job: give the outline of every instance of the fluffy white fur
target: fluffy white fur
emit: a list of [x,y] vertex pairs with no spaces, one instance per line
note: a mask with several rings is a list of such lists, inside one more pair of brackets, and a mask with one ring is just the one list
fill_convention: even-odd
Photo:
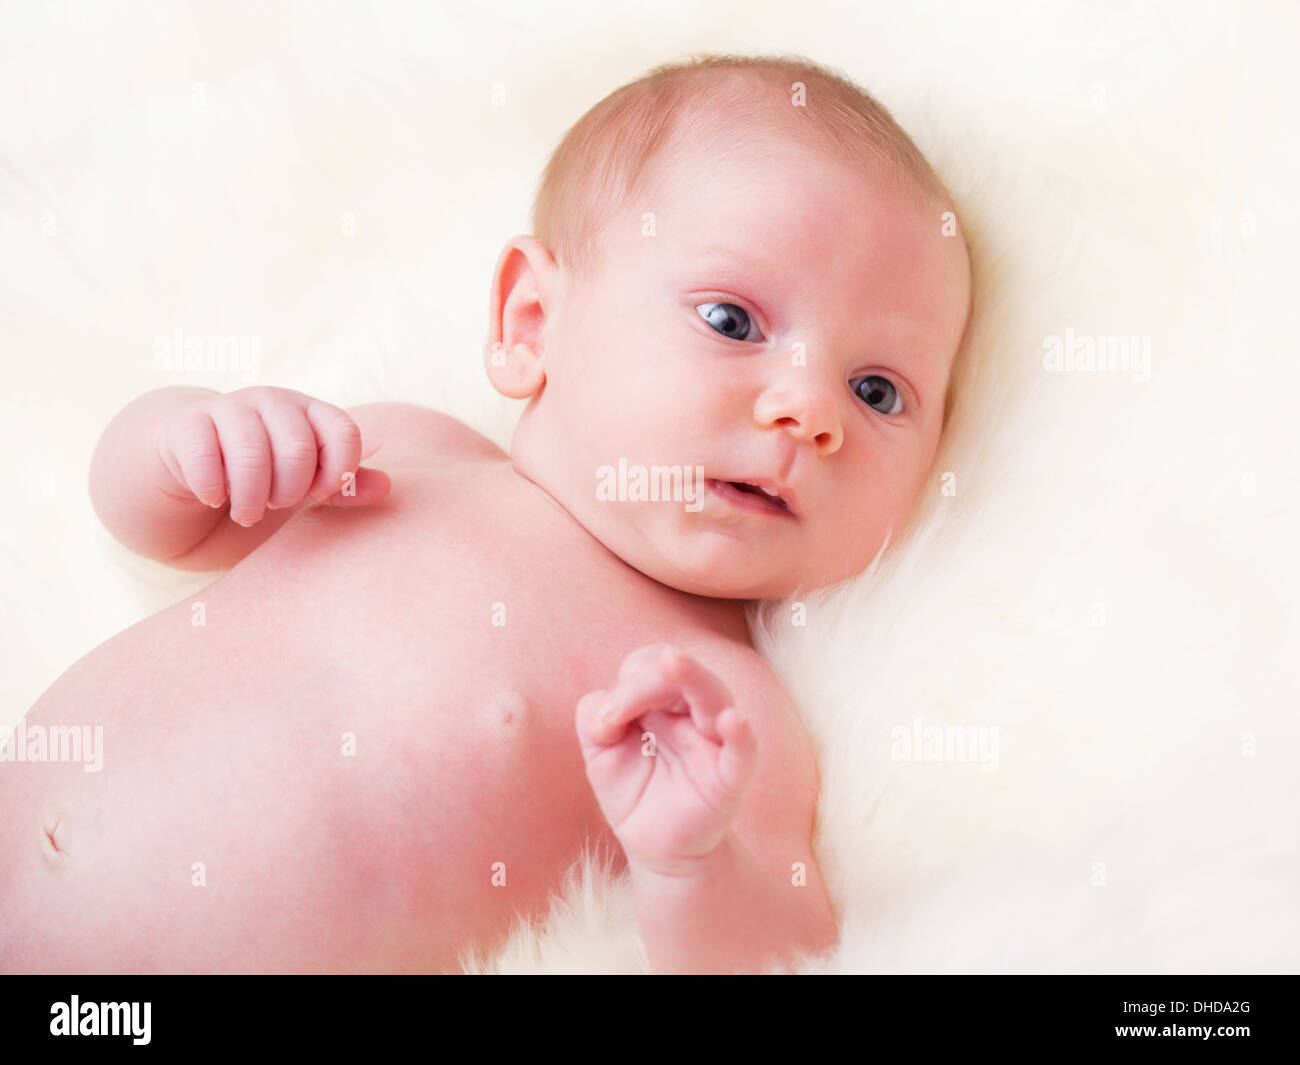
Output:
[[[791,603],[773,604],[755,619],[755,632],[802,707],[823,766],[818,852],[844,930],[841,948],[808,971],[1283,971],[1300,965],[1296,842],[1300,567],[1297,563],[1295,302],[1297,15],[1279,6],[1060,3],[962,14],[946,5],[753,3],[704,7],[659,3],[653,24],[613,3],[517,8],[511,16],[415,4],[372,17],[361,5],[133,5],[129,13],[71,2],[9,11],[0,87],[0,341],[5,515],[0,531],[2,721],[14,721],[77,656],[207,582],[128,557],[95,523],[84,488],[90,451],[108,418],[135,394],[172,382],[242,387],[234,374],[157,373],[150,365],[160,334],[257,336],[262,357],[256,382],[300,389],[344,405],[385,398],[438,406],[507,444],[517,408],[492,394],[481,365],[490,272],[505,238],[528,229],[528,202],[548,152],[583,109],[651,64],[705,47],[801,53],[845,70],[888,104],[951,184],[976,261],[978,313],[958,377],[961,396],[931,487],[876,568],[847,587],[807,597],[803,625]],[[470,971],[635,971],[642,966],[626,887],[589,862],[576,868],[544,926],[519,929],[500,956],[466,960]],[[1151,375],[1045,371],[1044,339],[1066,333],[1149,337]],[[970,761],[901,761],[900,729],[980,726],[998,739],[995,770]]]

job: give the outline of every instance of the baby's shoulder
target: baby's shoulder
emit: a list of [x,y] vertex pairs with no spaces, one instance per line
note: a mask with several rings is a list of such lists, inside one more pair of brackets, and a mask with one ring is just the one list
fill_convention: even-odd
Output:
[[347,410],[362,433],[362,461],[381,469],[402,465],[434,466],[447,461],[505,458],[505,453],[492,441],[456,418],[432,409],[402,402],[379,402],[359,405]]

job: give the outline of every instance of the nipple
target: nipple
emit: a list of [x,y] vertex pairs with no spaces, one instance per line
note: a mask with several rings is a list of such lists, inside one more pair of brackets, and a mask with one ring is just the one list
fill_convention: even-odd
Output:
[[504,737],[514,736],[523,732],[528,722],[530,711],[528,704],[519,691],[512,689],[498,692],[490,702],[488,710],[489,720],[492,727],[498,734]]

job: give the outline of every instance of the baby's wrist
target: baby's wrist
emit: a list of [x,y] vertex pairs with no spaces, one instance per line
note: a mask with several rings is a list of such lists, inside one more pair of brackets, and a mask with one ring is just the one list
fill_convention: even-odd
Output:
[[643,857],[625,851],[629,872],[634,888],[653,891],[677,892],[690,890],[699,883],[709,879],[734,858],[734,848],[739,844],[730,829],[712,850],[704,854],[690,855]]

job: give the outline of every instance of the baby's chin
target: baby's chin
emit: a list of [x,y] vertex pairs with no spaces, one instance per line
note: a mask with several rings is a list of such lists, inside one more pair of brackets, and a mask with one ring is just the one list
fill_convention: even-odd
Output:
[[586,525],[589,532],[626,564],[660,584],[687,594],[710,598],[740,600],[783,599],[841,579],[844,568],[836,562],[836,574],[826,574],[826,561],[795,538],[766,538],[758,530],[749,535],[735,533],[732,526],[704,528],[670,522],[634,521],[609,524],[597,523]]
[[620,555],[624,562],[661,584],[687,594],[711,598],[743,600],[784,598],[809,587],[804,574],[776,571],[768,567],[735,563],[705,563],[656,555],[648,557],[630,557]]

